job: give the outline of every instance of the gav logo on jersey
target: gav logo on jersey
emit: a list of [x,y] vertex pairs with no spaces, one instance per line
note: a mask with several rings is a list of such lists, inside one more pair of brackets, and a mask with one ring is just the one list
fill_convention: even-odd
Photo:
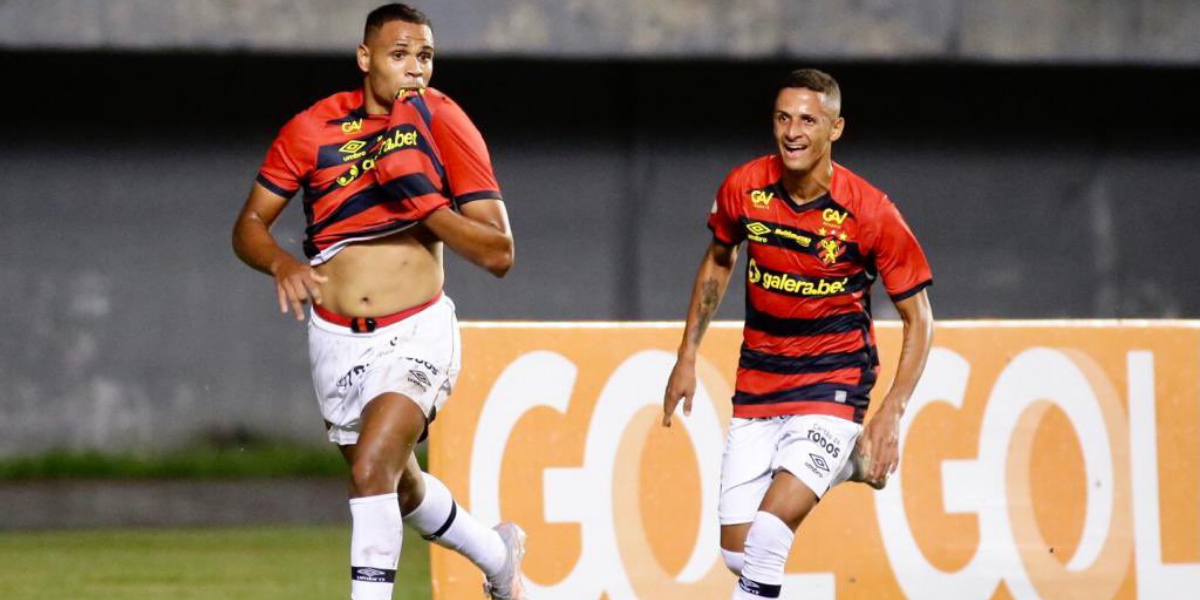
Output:
[[755,208],[769,208],[771,200],[774,198],[774,193],[761,190],[754,190],[750,192],[750,198],[752,203]]

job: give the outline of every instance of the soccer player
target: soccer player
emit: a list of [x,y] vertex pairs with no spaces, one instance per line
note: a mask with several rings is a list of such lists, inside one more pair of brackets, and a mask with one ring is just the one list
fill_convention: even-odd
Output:
[[[722,554],[729,569],[740,577],[733,598],[778,598],[796,529],[831,487],[852,477],[879,486],[898,464],[898,422],[923,370],[932,338],[932,314],[925,288],[933,282],[929,266],[915,238],[889,197],[831,158],[831,146],[844,132],[839,85],[830,75],[810,68],[791,72],[778,88],[773,115],[776,152],[735,168],[721,185],[707,222],[714,236],[696,276],[682,343],[664,395],[662,424],[667,427],[681,398],[688,415],[696,385],[695,363],[698,346],[725,292],[741,243],[747,242],[746,313],[732,418],[723,458],[719,506]],[[895,381],[865,430],[861,426],[879,366],[869,305],[869,287],[879,276],[904,321],[903,345]],[[852,452],[861,444],[861,472],[856,477]]]
[[[512,267],[514,245],[502,198],[482,136],[461,108],[446,95],[428,86],[433,70],[434,38],[428,17],[404,4],[387,4],[369,13],[356,61],[364,76],[362,88],[331,95],[292,118],[274,141],[233,230],[233,248],[244,263],[274,278],[280,310],[304,321],[304,303],[313,302],[308,331],[313,380],[330,441],[338,445],[350,467],[351,553],[351,595],[354,600],[387,600],[392,594],[404,524],[473,561],[486,575],[485,591],[496,600],[525,599],[520,565],[524,552],[524,531],[510,522],[488,529],[457,506],[445,484],[420,470],[413,451],[455,384],[460,366],[460,340],[454,305],[443,292],[443,244],[500,278]],[[307,228],[303,246],[307,261],[297,260],[278,245],[269,230],[292,196],[302,188]]]

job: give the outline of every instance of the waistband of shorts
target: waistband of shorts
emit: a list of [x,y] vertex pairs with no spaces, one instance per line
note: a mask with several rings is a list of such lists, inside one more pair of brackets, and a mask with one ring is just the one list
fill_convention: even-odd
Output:
[[371,333],[378,329],[397,323],[430,307],[442,299],[444,295],[443,291],[439,291],[435,296],[426,302],[388,315],[373,317],[347,317],[329,310],[320,305],[314,304],[313,309],[314,313],[327,323],[344,327],[355,333]]

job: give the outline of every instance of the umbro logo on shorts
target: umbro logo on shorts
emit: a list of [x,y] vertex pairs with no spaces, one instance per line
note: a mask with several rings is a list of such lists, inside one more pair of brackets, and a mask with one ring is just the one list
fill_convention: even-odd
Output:
[[424,390],[427,390],[432,385],[429,379],[425,374],[425,373],[419,370],[413,369],[408,372],[408,381],[420,387]]
[[831,471],[824,458],[818,455],[809,453],[810,458],[814,466],[822,471],[827,472]]

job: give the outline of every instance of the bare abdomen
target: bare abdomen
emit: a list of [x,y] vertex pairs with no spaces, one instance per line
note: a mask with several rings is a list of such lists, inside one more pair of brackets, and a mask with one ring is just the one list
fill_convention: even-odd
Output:
[[323,307],[336,313],[350,317],[374,317],[387,315],[430,301],[442,288],[444,280],[441,243],[421,227],[411,232],[405,232],[379,239],[350,245],[337,254],[333,259],[317,267],[316,271],[330,279],[321,286]]

